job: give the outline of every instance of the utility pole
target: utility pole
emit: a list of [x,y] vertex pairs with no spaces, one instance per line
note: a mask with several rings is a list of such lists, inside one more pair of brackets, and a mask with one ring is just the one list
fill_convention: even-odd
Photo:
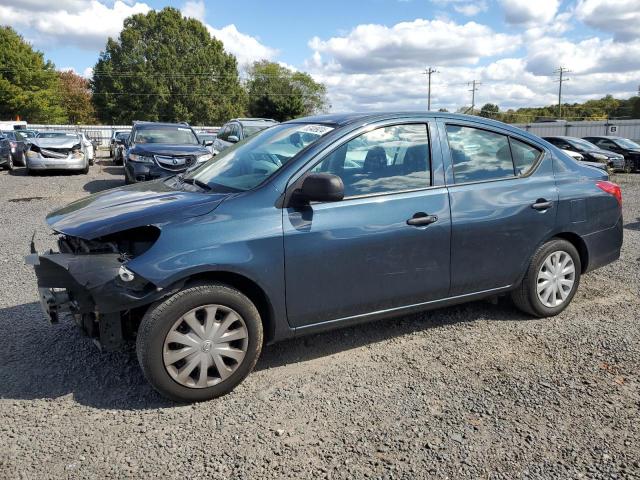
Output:
[[475,79],[471,82],[468,82],[467,85],[473,87],[468,91],[472,92],[472,102],[470,110],[471,110],[471,114],[473,114],[475,106],[475,93],[478,89],[477,86],[482,84],[481,82],[477,81]]
[[424,75],[425,73],[428,77],[428,111],[432,110],[431,109],[431,78],[432,74],[436,73],[440,73],[437,70],[431,67],[428,67],[426,71],[425,69]]
[[565,78],[563,74],[570,72],[570,70],[561,66],[553,72],[559,75],[557,80],[555,81],[559,83],[558,98],[558,118],[561,118],[562,114],[562,87],[563,83],[571,79]]

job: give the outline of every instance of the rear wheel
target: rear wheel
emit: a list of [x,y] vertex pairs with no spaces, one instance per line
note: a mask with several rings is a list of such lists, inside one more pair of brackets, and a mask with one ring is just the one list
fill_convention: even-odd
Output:
[[229,393],[248,375],[255,365],[262,349],[263,331],[260,316],[252,302],[238,290],[222,284],[202,284],[187,288],[164,301],[151,307],[143,318],[138,331],[137,342],[137,356],[145,377],[157,391],[166,397],[176,401],[187,402],[208,400]]
[[568,241],[561,239],[553,239],[541,246],[532,258],[527,272],[521,284],[511,295],[516,306],[523,311],[538,317],[549,317],[559,314],[568,306],[576,292],[580,282],[581,264],[579,255],[575,247]]

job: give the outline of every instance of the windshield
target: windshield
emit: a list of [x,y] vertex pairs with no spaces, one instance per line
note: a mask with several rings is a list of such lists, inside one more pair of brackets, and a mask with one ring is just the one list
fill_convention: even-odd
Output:
[[134,143],[172,144],[191,145],[196,145],[199,143],[197,138],[191,129],[187,127],[165,126],[155,126],[151,127],[140,128],[135,131]]
[[129,135],[129,133],[117,133],[115,138],[118,140],[122,140],[126,139]]
[[281,168],[302,150],[333,129],[329,126],[317,124],[282,124],[268,129],[249,139],[239,143],[235,146],[224,151],[202,167],[185,176],[185,180],[192,179],[208,185],[213,191],[219,190],[230,191],[244,191],[249,190],[259,185]]
[[71,136],[72,137],[77,136],[74,134],[62,132],[40,132],[37,137],[40,138],[55,138]]
[[572,139],[567,139],[568,142],[574,146],[581,147],[582,149],[591,150],[600,150],[600,148],[593,144],[583,139],[571,138]]
[[614,141],[620,146],[630,149],[640,149],[640,144],[637,143],[631,140],[623,138],[619,138]]

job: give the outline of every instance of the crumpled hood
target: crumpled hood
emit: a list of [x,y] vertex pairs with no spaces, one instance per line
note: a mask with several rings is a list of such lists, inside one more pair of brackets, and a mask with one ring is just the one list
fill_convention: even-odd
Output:
[[33,138],[29,139],[30,143],[42,148],[70,148],[81,143],[80,138],[76,137],[67,136],[63,137],[41,138]]
[[132,228],[149,225],[167,223],[175,219],[202,215],[212,211],[230,194],[215,194],[175,190],[165,185],[164,181],[158,180],[113,189],[89,196],[50,213],[46,220],[50,227],[57,232],[89,240]]
[[156,155],[167,156],[171,156],[196,155],[196,156],[208,154],[209,152],[206,148],[200,145],[168,144],[137,144],[129,150],[129,153],[150,156]]

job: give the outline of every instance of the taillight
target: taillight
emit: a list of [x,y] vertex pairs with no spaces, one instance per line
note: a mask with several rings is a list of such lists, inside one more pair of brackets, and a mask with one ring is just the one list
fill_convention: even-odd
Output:
[[622,194],[620,186],[612,182],[608,181],[597,181],[596,186],[605,192],[615,197],[621,207],[622,204]]

